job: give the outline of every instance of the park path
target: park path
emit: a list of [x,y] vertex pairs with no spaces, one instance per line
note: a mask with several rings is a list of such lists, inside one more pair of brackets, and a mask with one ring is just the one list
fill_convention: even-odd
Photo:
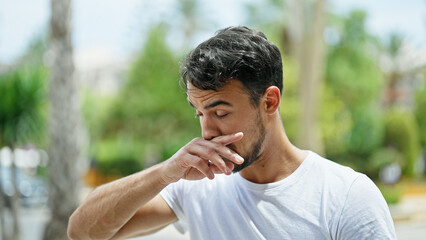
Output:
[[418,183],[409,183],[404,186],[404,192],[403,196],[401,200],[398,204],[390,206],[390,210],[393,218],[398,239],[403,240],[422,240],[426,239],[426,182],[420,182]]

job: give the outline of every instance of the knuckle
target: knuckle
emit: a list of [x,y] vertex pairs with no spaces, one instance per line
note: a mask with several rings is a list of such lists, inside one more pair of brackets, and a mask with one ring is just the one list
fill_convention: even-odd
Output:
[[189,142],[192,143],[198,143],[201,139],[198,137],[193,139]]
[[181,158],[183,159],[177,159],[175,162],[177,166],[181,169],[186,169],[188,166],[187,161],[186,163],[185,158]]
[[225,166],[225,164],[222,158],[220,157],[216,157],[218,158],[213,158],[214,165],[215,165],[220,168],[224,168]]
[[228,149],[226,152],[226,153],[228,156],[229,157],[234,157],[235,152],[231,151],[233,150]]
[[222,145],[216,142],[212,142],[212,148],[216,150],[217,151],[221,149],[222,147]]
[[197,156],[193,158],[195,159],[193,160],[195,164],[199,165],[200,164],[203,162],[202,158],[201,158]]
[[201,166],[203,162],[203,159],[197,156],[195,156],[191,159],[193,160],[191,161],[193,166]]
[[225,168],[226,167],[226,163],[225,165],[224,161],[220,161],[219,164],[218,164],[220,168]]
[[216,153],[216,150],[212,148],[208,148],[206,151],[206,152],[208,155],[212,155]]
[[188,146],[185,146],[179,150],[176,154],[176,157],[179,158],[183,158],[189,154]]

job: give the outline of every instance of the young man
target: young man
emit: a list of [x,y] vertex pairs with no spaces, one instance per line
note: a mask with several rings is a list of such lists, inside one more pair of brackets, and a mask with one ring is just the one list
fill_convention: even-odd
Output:
[[172,223],[182,232],[189,230],[191,239],[396,239],[393,223],[387,205],[380,192],[371,180],[364,175],[325,159],[312,152],[301,150],[291,144],[286,135],[278,110],[282,91],[282,63],[279,49],[265,38],[263,33],[244,27],[226,28],[193,50],[182,64],[182,78],[186,86],[187,98],[200,120],[203,138],[194,139],[182,148],[169,159],[153,167],[100,187],[94,191],[70,218],[68,233],[71,239],[119,239],[153,233]]

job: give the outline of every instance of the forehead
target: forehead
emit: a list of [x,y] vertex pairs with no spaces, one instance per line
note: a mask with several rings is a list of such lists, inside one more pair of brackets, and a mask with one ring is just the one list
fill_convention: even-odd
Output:
[[187,93],[188,101],[193,104],[207,104],[208,102],[221,99],[222,100],[226,100],[234,102],[245,101],[243,100],[248,99],[248,95],[243,84],[237,80],[230,80],[225,86],[216,91],[214,90],[204,90],[197,88],[190,83],[187,84]]

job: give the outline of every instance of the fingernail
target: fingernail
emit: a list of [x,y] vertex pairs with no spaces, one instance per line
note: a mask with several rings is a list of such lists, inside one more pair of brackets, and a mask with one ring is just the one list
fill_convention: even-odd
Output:
[[238,132],[233,135],[237,136],[243,135],[243,132]]
[[241,163],[244,162],[244,159],[240,156],[236,154],[234,154],[236,160]]

